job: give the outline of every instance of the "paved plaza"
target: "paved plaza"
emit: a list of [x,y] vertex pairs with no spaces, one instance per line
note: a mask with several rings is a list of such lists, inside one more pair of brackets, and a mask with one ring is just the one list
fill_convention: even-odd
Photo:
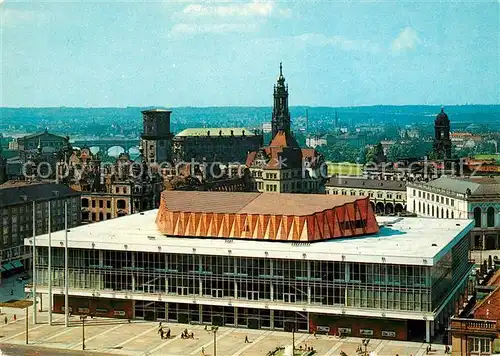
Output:
[[[204,329],[204,325],[190,325],[167,323],[162,323],[171,329],[171,339],[163,340],[158,335],[158,322],[133,321],[129,323],[125,320],[101,318],[93,318],[85,322],[85,342],[88,355],[154,355],[175,356],[200,355],[203,347],[207,356],[214,356],[214,334]],[[281,346],[291,345],[293,334],[275,331],[220,327],[215,336],[218,356],[263,356]],[[82,348],[82,327],[78,316],[71,316],[70,327],[64,327],[64,315],[53,313],[53,326],[48,326],[48,315],[46,311],[39,313],[37,326],[32,324],[32,314],[30,310],[29,317],[29,344],[35,348],[56,349],[53,354],[77,354]],[[350,356],[355,356],[357,347],[362,343],[360,338],[342,338],[320,335],[316,338],[311,334],[295,333],[295,343],[297,347],[313,346],[318,356],[340,355],[341,350]],[[4,307],[0,318],[0,350],[9,355],[7,350],[17,345],[25,345],[25,326],[24,311]],[[421,343],[371,339],[367,351],[374,351],[375,355],[400,356],[407,355],[419,356],[424,355],[427,344]],[[444,355],[444,345],[432,345],[432,355]],[[186,328],[194,333],[194,339],[181,339],[181,333]],[[10,321],[4,325],[5,316]],[[246,335],[250,342],[245,344]],[[16,312],[16,321],[12,320]],[[1,345],[5,345],[4,351]]]

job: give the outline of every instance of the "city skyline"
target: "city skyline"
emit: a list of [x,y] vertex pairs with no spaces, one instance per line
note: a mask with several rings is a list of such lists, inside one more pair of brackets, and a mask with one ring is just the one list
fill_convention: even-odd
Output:
[[393,3],[374,1],[341,2],[219,1],[179,1],[164,3],[52,3],[16,2],[7,0],[1,4],[2,71],[1,106],[6,107],[102,107],[159,106],[172,107],[195,106],[271,106],[272,88],[279,73],[279,62],[283,62],[283,73],[290,88],[290,106],[331,106],[495,104],[499,104],[498,23],[499,4],[495,2],[463,3]]

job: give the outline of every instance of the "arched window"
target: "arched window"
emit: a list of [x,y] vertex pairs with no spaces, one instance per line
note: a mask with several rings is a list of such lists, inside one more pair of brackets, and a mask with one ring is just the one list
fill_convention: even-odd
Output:
[[482,213],[481,208],[477,207],[475,208],[474,209],[474,213],[475,227],[481,227],[481,218]]
[[413,212],[417,211],[416,210],[416,202],[414,199],[413,204]]
[[433,205],[432,207],[432,212],[431,216],[434,217],[435,210]]
[[449,210],[446,210],[446,217],[448,220],[449,216]]
[[444,210],[445,209],[441,208],[441,218],[444,218]]
[[421,203],[419,200],[418,207],[419,207],[418,210],[420,214],[421,211]]
[[487,227],[494,227],[495,223],[495,210],[493,207],[489,207],[487,210]]
[[451,214],[451,218],[454,219],[454,211],[452,211]]

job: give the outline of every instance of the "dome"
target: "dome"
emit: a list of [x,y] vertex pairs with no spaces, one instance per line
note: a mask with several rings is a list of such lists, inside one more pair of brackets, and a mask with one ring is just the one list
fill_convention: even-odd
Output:
[[436,116],[435,123],[438,124],[449,124],[449,119],[447,114],[445,113],[443,108],[441,108],[441,112]]

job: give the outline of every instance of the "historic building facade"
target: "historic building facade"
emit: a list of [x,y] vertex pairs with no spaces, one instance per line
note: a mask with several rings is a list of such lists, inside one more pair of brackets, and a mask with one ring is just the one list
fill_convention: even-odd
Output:
[[452,143],[450,137],[450,121],[447,114],[445,113],[443,107],[440,113],[436,117],[434,125],[434,129],[435,133],[433,147],[433,153],[436,159],[451,159],[451,153]]
[[172,138],[173,136],[170,130],[170,121],[171,111],[163,109],[153,109],[142,111],[143,117],[143,132],[141,136],[141,146],[143,150],[144,158],[149,165],[154,164],[171,163],[171,154]]
[[500,177],[482,177],[460,178],[443,177],[426,183],[410,182],[407,187],[408,210],[422,216],[432,217],[444,219],[474,219],[475,225],[470,235],[472,249],[479,251],[488,250],[488,254],[500,256]]
[[256,150],[263,145],[263,135],[244,128],[188,128],[175,135],[173,142],[173,162],[191,162],[192,160],[199,163],[207,162],[208,163],[216,162],[224,164],[231,163],[238,163],[243,165],[246,159],[248,152]]
[[10,181],[0,185],[0,217],[2,222],[0,232],[0,269],[2,273],[9,273],[22,268],[28,263],[31,257],[29,247],[24,245],[24,239],[33,236],[33,204],[35,204],[35,217],[36,221],[35,228],[37,234],[44,234],[48,232],[50,211],[51,231],[57,231],[63,229],[65,223],[64,204],[67,203],[68,209],[68,227],[74,227],[80,225],[80,193],[73,190],[65,185],[45,182]]
[[291,133],[290,124],[290,116],[288,102],[288,87],[285,83],[285,79],[282,72],[282,67],[280,63],[280,73],[274,89],[274,101],[272,121],[272,130],[273,136],[269,145],[249,153],[246,159],[246,165],[250,170],[253,190],[261,192],[267,192],[314,193],[324,193],[324,185],[327,174],[327,168],[323,158],[314,148],[301,148]]
[[151,209],[158,207],[160,194],[163,189],[163,183],[160,175],[149,167],[143,155],[133,162],[128,155],[123,153],[111,164],[101,162],[97,156],[92,154],[88,148],[83,148],[79,151],[75,151],[70,161],[69,185],[74,189],[81,192],[81,208],[82,222],[93,222],[106,220]]
[[331,177],[328,181],[325,186],[326,193],[335,195],[368,196],[372,205],[372,209],[379,215],[388,215],[402,213],[406,211],[407,198],[406,197],[406,184],[404,181],[384,180],[374,180],[361,178],[343,177]]

